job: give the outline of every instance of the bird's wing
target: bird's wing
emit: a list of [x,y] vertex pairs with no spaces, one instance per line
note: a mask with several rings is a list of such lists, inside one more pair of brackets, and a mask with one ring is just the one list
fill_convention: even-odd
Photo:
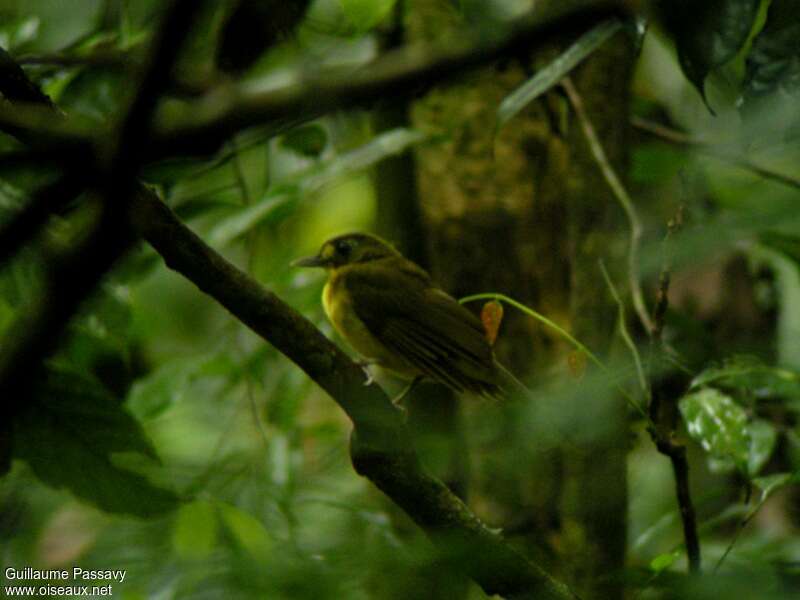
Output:
[[348,272],[345,281],[356,314],[373,336],[391,350],[398,354],[428,377],[441,382],[458,391],[491,392],[495,386],[496,375],[493,356],[480,320],[445,292],[431,286],[426,274],[420,270],[364,265]]

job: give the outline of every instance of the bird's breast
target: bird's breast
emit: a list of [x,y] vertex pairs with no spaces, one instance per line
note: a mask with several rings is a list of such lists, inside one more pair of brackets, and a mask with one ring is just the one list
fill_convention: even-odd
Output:
[[379,359],[383,353],[383,347],[368,330],[364,324],[358,317],[353,307],[352,299],[341,276],[333,275],[326,285],[323,291],[323,305],[327,316],[340,335],[345,338],[356,351],[368,358]]
[[411,377],[417,375],[416,370],[400,357],[388,350],[369,330],[357,314],[353,306],[353,302],[342,276],[333,274],[323,289],[322,301],[325,312],[328,318],[340,335],[361,355],[393,371],[402,376]]

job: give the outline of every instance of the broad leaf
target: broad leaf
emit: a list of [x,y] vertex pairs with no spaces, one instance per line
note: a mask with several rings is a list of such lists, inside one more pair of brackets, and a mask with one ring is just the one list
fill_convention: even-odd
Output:
[[800,474],[796,473],[778,473],[753,479],[752,483],[761,490],[761,496],[758,503],[761,504],[777,491],[786,486],[800,481]]
[[12,20],[5,16],[4,22],[0,27],[0,47],[12,52],[17,49],[36,39],[39,33],[41,25],[41,20],[38,16],[20,17]]
[[150,516],[174,509],[178,504],[178,498],[173,492],[154,486],[142,475],[118,467],[112,458],[118,453],[134,453],[156,459],[156,454],[137,421],[95,380],[70,370],[53,368],[37,387],[35,399],[16,416],[13,426],[13,446],[14,456],[27,462],[39,478],[49,485],[66,488],[78,497],[91,503],[108,512]]
[[777,434],[773,425],[765,420],[757,419],[747,425],[747,434],[750,440],[747,470],[748,476],[752,478],[762,469],[769,459],[775,448],[777,440]]
[[800,264],[788,244],[779,251],[757,245],[751,246],[750,255],[755,259],[766,264],[774,275],[776,296],[778,309],[776,328],[777,332],[777,361],[782,365],[800,372],[800,345],[797,338],[800,333],[800,313],[797,309],[800,298]]
[[182,506],[177,513],[173,531],[173,545],[178,556],[185,559],[203,559],[208,557],[214,549],[218,539],[218,518],[215,508],[211,503],[203,501],[195,501]]
[[780,88],[793,94],[800,93],[800,0],[772,0],[768,11],[766,23],[761,31],[755,38],[746,61],[745,96],[759,96],[770,94]]
[[655,4],[665,29],[674,39],[680,64],[685,75],[696,87],[705,101],[704,83],[707,76],[712,70],[723,65],[732,59],[744,45],[752,29],[759,10],[760,0],[706,0],[699,2],[692,0],[658,0]]
[[747,430],[747,417],[745,411],[732,398],[713,388],[705,388],[684,396],[678,403],[689,435],[699,443],[720,466],[734,466],[742,472],[746,474],[749,457],[750,442]]

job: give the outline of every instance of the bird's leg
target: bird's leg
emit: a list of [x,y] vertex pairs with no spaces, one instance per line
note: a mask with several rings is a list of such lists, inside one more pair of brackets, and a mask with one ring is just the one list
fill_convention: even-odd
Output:
[[392,399],[393,404],[404,410],[406,410],[402,403],[405,398],[413,389],[423,378],[422,376],[416,376],[396,397]]
[[375,381],[373,376],[369,368],[371,366],[379,363],[375,360],[365,359],[355,361],[357,365],[361,367],[365,374],[366,378],[365,382],[363,384],[365,387],[371,385]]

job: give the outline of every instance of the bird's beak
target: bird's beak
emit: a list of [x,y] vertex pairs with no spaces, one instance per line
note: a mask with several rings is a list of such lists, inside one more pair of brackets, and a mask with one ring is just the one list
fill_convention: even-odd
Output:
[[325,267],[325,262],[321,257],[317,255],[318,256],[311,256],[298,259],[294,260],[291,264],[291,266],[296,267]]

